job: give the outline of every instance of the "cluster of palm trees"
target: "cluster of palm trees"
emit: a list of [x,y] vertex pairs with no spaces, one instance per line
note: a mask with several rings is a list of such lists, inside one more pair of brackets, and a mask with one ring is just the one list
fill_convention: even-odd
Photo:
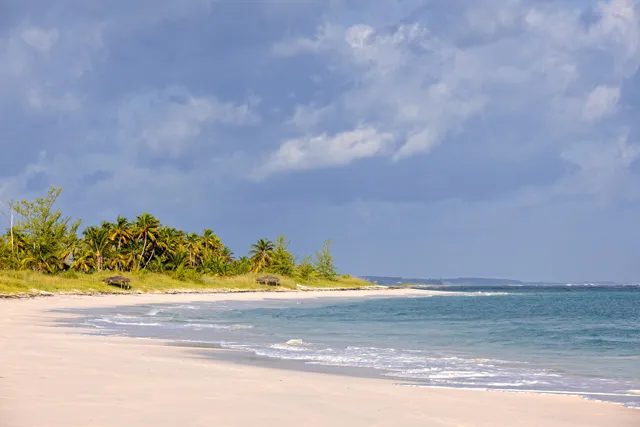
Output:
[[248,255],[236,258],[232,252],[211,229],[205,229],[201,234],[185,232],[162,224],[152,214],[142,213],[133,222],[121,216],[114,222],[103,221],[99,226],[89,226],[78,236],[79,222],[73,222],[51,207],[62,189],[53,187],[46,198],[38,199],[34,202],[23,201],[12,206],[12,211],[17,214],[18,220],[5,235],[0,236],[0,268],[33,270],[48,273],[56,273],[67,270],[89,273],[105,271],[124,272],[146,271],[171,273],[183,277],[191,274],[225,276],[245,274],[251,272],[270,272],[287,276],[298,276],[304,279],[311,279],[316,273],[329,278],[324,269],[315,267],[323,264],[322,253],[329,248],[327,242],[315,263],[307,256],[298,265],[283,235],[274,242],[262,238],[252,245]]
[[207,274],[221,275],[238,274],[249,271],[250,265],[247,259],[235,260],[232,253],[210,229],[205,229],[202,234],[189,233],[170,227],[161,225],[159,220],[149,213],[141,214],[132,222],[123,217],[118,217],[115,223],[104,222],[99,226],[90,226],[84,230],[73,252],[70,267],[78,271],[89,272],[106,270],[123,271],[133,271],[146,270],[156,272],[176,271],[180,269],[188,268]]

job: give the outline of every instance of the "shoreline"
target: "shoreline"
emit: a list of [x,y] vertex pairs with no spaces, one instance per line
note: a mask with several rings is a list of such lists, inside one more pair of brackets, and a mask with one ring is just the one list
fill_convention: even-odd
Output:
[[[80,291],[58,292],[39,291],[30,293],[24,293],[12,294],[0,293],[0,300],[30,299],[56,297],[77,296],[97,297],[106,296],[126,296],[149,295],[180,295],[185,294],[194,295],[201,294],[206,295],[251,293],[252,294],[271,294],[290,293],[294,294],[320,292],[355,292],[359,291],[374,292],[395,292],[416,289],[409,287],[401,287],[381,286],[377,285],[356,287],[337,287],[333,288],[311,287],[299,285],[297,289],[282,288],[264,289],[249,289],[215,288],[193,289],[186,288],[182,289],[178,288],[173,289],[150,291],[112,291],[108,292],[98,291]],[[439,295],[452,294],[452,292],[433,290],[434,295]]]
[[305,372],[207,359],[194,353],[193,348],[168,345],[160,340],[142,340],[113,336],[86,335],[74,329],[57,326],[55,320],[65,316],[50,310],[69,308],[87,308],[124,305],[175,303],[205,301],[287,299],[364,297],[373,296],[430,296],[447,294],[446,292],[403,289],[384,291],[370,289],[354,291],[303,291],[109,295],[99,296],[59,296],[0,301],[0,341],[4,343],[0,356],[0,420],[8,420],[0,427],[114,425],[144,425],[171,426],[180,423],[188,425],[252,425],[276,422],[284,426],[302,425],[405,426],[509,426],[598,427],[603,426],[630,427],[640,425],[640,412],[617,404],[593,401],[572,395],[545,395],[530,393],[489,393],[479,390],[400,386],[393,379],[361,378],[329,373]]

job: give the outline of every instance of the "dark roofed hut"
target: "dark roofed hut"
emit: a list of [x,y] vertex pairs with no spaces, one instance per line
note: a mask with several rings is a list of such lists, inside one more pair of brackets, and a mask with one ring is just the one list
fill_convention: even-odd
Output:
[[275,286],[278,286],[280,283],[280,278],[275,276],[261,276],[256,278],[256,282],[259,284]]
[[129,278],[122,276],[111,276],[101,280],[108,285],[117,286],[123,289],[131,289],[130,280]]

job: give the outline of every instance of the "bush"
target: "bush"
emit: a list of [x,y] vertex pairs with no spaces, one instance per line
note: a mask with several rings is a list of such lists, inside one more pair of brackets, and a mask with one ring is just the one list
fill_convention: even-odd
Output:
[[67,270],[59,274],[60,277],[67,279],[76,279],[79,277],[77,273],[76,272],[71,270]]
[[304,281],[310,281],[314,279],[317,275],[317,273],[311,259],[311,257],[307,256],[301,262],[296,268],[295,272],[295,276]]
[[177,280],[183,281],[187,281],[197,283],[203,283],[202,275],[196,270],[191,268],[187,268],[181,265],[175,271],[171,273],[171,276]]

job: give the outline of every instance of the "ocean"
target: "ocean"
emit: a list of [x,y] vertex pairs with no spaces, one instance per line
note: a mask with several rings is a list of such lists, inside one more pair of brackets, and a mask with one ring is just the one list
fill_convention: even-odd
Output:
[[589,399],[609,401],[640,408],[640,287],[636,286],[451,286],[443,289],[456,293],[452,296],[390,298],[383,295],[371,298],[331,298],[278,300],[254,302],[226,302],[118,307],[69,311],[82,316],[61,322],[83,328],[89,333],[169,340],[215,358],[218,352],[202,351],[203,347],[245,350],[231,354],[253,354],[251,358],[237,357],[239,363],[251,363],[259,358],[282,361],[289,368],[319,368],[362,375],[392,378],[397,385],[483,389],[560,394],[576,394]]

